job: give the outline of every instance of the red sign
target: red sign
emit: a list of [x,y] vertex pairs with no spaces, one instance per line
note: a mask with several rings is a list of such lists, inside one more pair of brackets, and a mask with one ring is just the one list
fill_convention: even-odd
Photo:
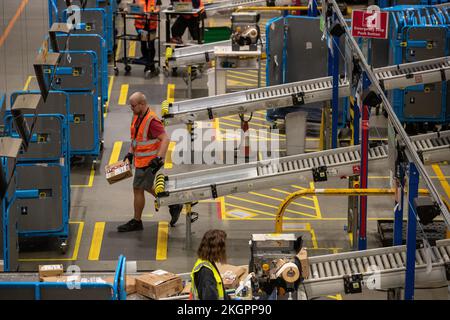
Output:
[[388,31],[388,12],[373,11],[369,12],[362,10],[352,10],[352,35],[355,37],[386,39]]

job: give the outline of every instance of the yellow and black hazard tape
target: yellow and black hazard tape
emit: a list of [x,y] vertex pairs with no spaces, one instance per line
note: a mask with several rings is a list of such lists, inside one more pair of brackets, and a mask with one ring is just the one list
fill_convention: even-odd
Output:
[[168,114],[169,114],[169,106],[170,104],[168,100],[164,100],[162,103],[161,108],[161,116],[163,117]]
[[155,193],[158,197],[158,194],[163,193],[165,190],[165,178],[164,174],[158,174],[155,179]]
[[168,60],[172,58],[173,56],[173,48],[171,46],[167,46],[169,47],[166,47],[166,51],[165,54],[166,60]]

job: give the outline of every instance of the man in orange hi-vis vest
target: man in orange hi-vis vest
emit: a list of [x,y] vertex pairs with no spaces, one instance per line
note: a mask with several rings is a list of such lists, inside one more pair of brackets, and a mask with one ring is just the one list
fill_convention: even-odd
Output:
[[171,28],[172,36],[170,42],[180,44],[182,44],[182,37],[187,27],[193,40],[199,40],[200,29],[198,16],[205,14],[204,10],[204,6],[201,0],[180,0],[180,2],[192,2],[193,9],[199,9],[203,10],[198,14],[186,15],[180,15],[175,21]]
[[[158,170],[162,168],[164,164],[164,158],[167,151],[170,140],[166,133],[163,125],[155,113],[148,104],[144,94],[140,92],[136,92],[131,95],[129,99],[130,107],[133,112],[133,117],[130,129],[131,135],[131,145],[128,153],[123,160],[128,161],[135,166],[135,171],[133,184],[134,196],[134,218],[125,224],[119,226],[117,231],[122,232],[136,231],[143,230],[143,226],[141,218],[145,203],[145,190],[155,196],[153,185],[155,176]],[[170,222],[170,226],[174,226],[180,215],[183,205],[173,205],[169,207],[172,218]]]
[[141,50],[142,56],[139,60],[145,61],[146,66],[144,72],[150,72],[150,77],[157,76],[160,70],[155,68],[154,59],[156,54],[155,43],[156,32],[158,26],[157,15],[151,14],[150,13],[160,11],[161,0],[134,0],[135,3],[139,5],[142,9],[146,17],[139,19],[135,19],[135,27],[137,32],[141,37]]

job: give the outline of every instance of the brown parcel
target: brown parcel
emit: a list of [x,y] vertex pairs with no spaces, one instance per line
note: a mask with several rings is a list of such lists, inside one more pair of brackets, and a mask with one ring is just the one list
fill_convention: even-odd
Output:
[[147,274],[146,274],[136,278],[136,287],[137,293],[153,299],[159,299],[179,294],[183,290],[183,286],[181,278],[177,275],[163,270],[157,270]]
[[218,262],[217,266],[221,275],[225,289],[236,289],[239,285],[240,281],[244,279],[240,279],[247,271],[247,270],[246,266],[237,266],[226,264],[219,264]]
[[46,277],[50,277],[61,276],[63,273],[63,265],[59,264],[57,265],[39,265],[39,277],[40,281],[43,281],[43,278]]
[[298,259],[300,260],[302,276],[304,279],[308,279],[309,275],[309,261],[306,248],[302,248],[298,254],[297,255]]
[[109,183],[112,184],[127,178],[132,177],[132,172],[130,164],[127,162],[121,161],[119,161],[115,163],[110,165],[106,165],[105,168],[106,178]]
[[[125,279],[125,290],[128,295],[136,293],[136,277],[127,275]],[[109,278],[105,278],[105,281],[113,285],[114,283],[114,277],[107,277]]]
[[42,282],[79,282],[81,281],[81,277],[79,276],[57,276],[53,277],[46,277],[42,278]]

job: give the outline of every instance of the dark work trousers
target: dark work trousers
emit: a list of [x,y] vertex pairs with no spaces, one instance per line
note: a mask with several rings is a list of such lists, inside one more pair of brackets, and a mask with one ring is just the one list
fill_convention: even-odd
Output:
[[141,52],[146,61],[146,66],[151,70],[149,71],[154,71],[155,69],[154,61],[156,52],[155,47],[155,40],[151,40],[153,41],[141,41]]
[[200,30],[199,26],[199,22],[198,19],[194,18],[195,17],[186,18],[181,15],[176,20],[171,28],[172,36],[173,37],[177,37],[181,38],[185,31],[187,27],[193,40],[198,40]]

